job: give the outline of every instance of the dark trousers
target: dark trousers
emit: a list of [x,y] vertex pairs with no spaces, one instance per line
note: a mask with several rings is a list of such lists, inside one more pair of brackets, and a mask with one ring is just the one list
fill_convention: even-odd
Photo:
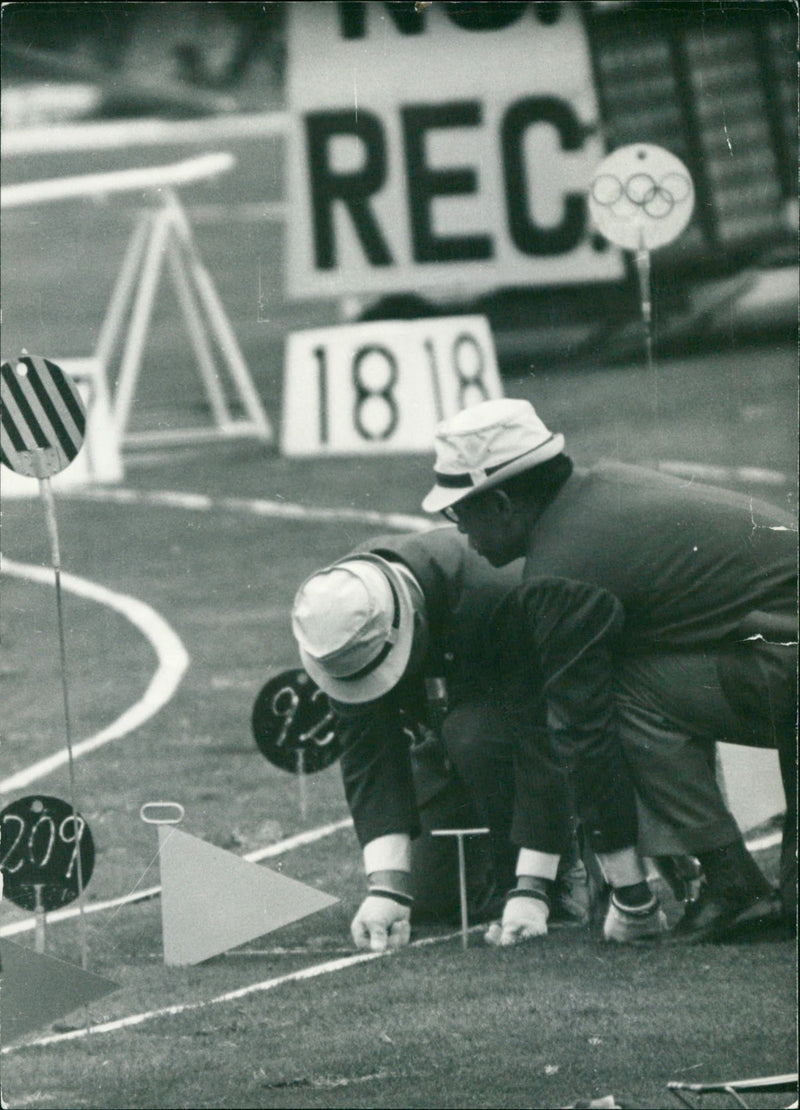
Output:
[[[676,654],[626,659],[619,670],[617,699],[621,741],[643,806],[640,810],[640,847],[645,854],[662,854],[672,832],[672,853],[698,854],[730,843],[741,834],[724,801],[714,771],[715,741],[778,749],[786,803],[780,885],[785,906],[796,906],[797,864],[797,773],[796,750],[797,694],[797,645],[743,643],[741,647],[722,652]],[[652,851],[647,841],[655,839],[659,850]]]

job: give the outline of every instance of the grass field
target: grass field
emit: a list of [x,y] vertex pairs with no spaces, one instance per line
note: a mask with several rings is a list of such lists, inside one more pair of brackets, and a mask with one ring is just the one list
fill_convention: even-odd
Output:
[[[612,1092],[641,1108],[676,1105],[665,1089],[669,1079],[708,1081],[787,1072],[796,1069],[795,943],[781,938],[688,951],[607,950],[594,935],[563,930],[528,948],[497,953],[475,939],[466,954],[444,929],[417,934],[438,942],[216,1003],[218,996],[350,954],[348,924],[364,889],[353,830],[343,828],[311,845],[281,854],[268,865],[341,899],[336,906],[194,968],[163,967],[159,899],[87,916],[90,968],[120,983],[120,989],[89,1008],[94,1024],[175,1005],[196,1007],[95,1036],[15,1046],[3,1056],[3,1092],[8,1107],[550,1107]],[[77,762],[77,801],[94,834],[98,855],[87,901],[115,898],[158,883],[155,832],[138,818],[142,803],[166,796],[186,806],[183,830],[240,855],[347,817],[336,766],[310,779],[307,819],[300,818],[297,782],[262,759],[249,733],[252,704],[265,679],[297,663],[287,615],[295,587],[309,571],[382,529],[352,517],[287,520],[258,513],[250,502],[261,498],[313,507],[415,513],[429,483],[430,457],[292,460],[245,441],[129,456],[124,485],[128,500],[63,494],[57,503],[64,570],[149,604],[181,638],[191,662],[175,695],[151,720]],[[787,343],[664,362],[650,376],[638,365],[555,371],[539,366],[505,383],[509,395],[530,397],[550,426],[563,431],[576,462],[611,457],[640,462],[676,461],[729,468],[731,484],[790,507],[796,507],[796,351]],[[3,217],[4,358],[23,345],[53,356],[90,351],[125,237],[113,212],[65,205],[57,224],[17,212]],[[2,616],[4,723],[4,777],[64,747],[54,591],[20,577],[4,576]],[[198,242],[228,307],[258,388],[275,423],[280,421],[282,337],[294,327],[325,321],[329,307],[285,305],[276,292],[269,322],[257,317],[256,274],[280,272],[280,243],[270,225],[225,222],[222,214],[198,227]],[[74,738],[93,736],[141,696],[156,666],[152,647],[122,615],[67,592],[63,598]],[[205,416],[170,302],[166,297],[157,312],[135,412],[137,425],[151,427],[179,412]],[[7,500],[3,506],[4,556],[24,564],[49,565],[48,540],[39,503]],[[79,963],[79,929],[74,919],[48,928],[48,951]],[[68,797],[64,767],[2,801],[36,790]],[[159,501],[159,491],[204,495],[203,506]],[[754,466],[787,476],[772,483],[739,471]],[[80,1031],[80,1013],[65,1018],[52,1032]],[[26,917],[6,903],[5,926]],[[752,1105],[779,1106],[782,1096],[764,1097]],[[774,876],[774,851],[761,861]],[[714,1095],[705,1106],[729,1105]]]

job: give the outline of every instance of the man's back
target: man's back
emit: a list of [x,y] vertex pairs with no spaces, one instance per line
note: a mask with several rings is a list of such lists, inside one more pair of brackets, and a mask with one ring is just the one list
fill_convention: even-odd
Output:
[[586,471],[576,471],[533,527],[524,578],[566,578],[596,585],[616,596],[625,608],[626,642],[667,649],[730,641],[741,632],[740,623],[753,611],[762,611],[791,620],[795,612],[797,583],[797,522],[785,511],[743,495],[620,464],[605,464]]

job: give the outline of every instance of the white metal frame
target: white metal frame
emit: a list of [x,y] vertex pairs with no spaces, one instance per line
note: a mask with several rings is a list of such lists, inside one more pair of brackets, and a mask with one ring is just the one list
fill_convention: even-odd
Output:
[[[125,446],[169,445],[204,440],[248,436],[272,443],[274,435],[233,330],[210,275],[199,254],[186,214],[175,191],[178,186],[215,176],[236,164],[230,153],[214,153],[160,167],[93,174],[7,186],[0,191],[0,203],[7,208],[151,188],[161,201],[158,206],[141,214],[132,234],[101,328],[94,356],[106,374],[117,348],[122,346],[121,361],[111,404],[112,423],[119,442]],[[156,295],[166,260],[213,419],[211,426],[129,432],[128,427]],[[233,417],[225,392],[232,394],[241,406],[244,416]],[[223,367],[216,366],[214,344],[220,353]]]

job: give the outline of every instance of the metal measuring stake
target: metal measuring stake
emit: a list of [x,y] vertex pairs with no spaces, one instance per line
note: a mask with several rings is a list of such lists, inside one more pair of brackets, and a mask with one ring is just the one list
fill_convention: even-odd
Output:
[[431,830],[431,836],[453,836],[457,838],[461,926],[462,948],[466,949],[468,945],[468,915],[464,839],[468,836],[489,834],[490,830],[484,827],[483,828],[461,829],[451,829]]
[[296,751],[297,766],[296,771],[298,783],[298,794],[300,817],[303,822],[307,819],[308,806],[307,789],[305,765],[305,750],[300,746]]

